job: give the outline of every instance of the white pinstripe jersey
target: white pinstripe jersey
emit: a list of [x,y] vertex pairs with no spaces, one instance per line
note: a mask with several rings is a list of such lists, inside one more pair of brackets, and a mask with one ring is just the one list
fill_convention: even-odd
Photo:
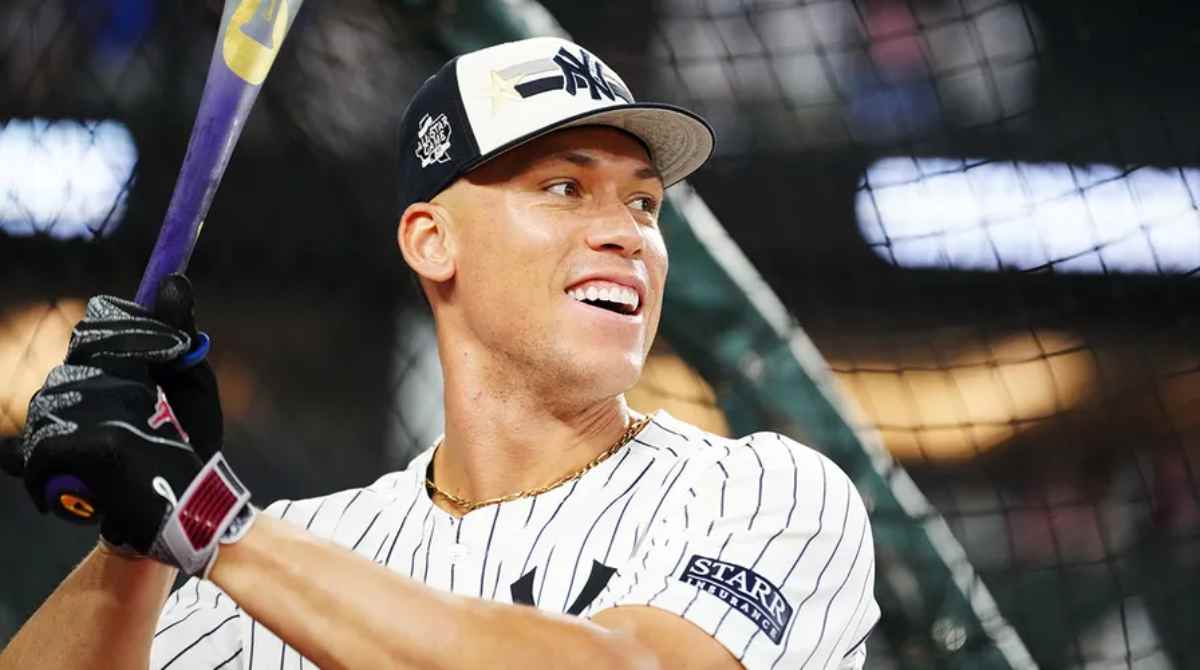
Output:
[[[433,588],[467,596],[533,605],[547,611],[588,616],[616,605],[649,605],[683,616],[713,636],[750,670],[774,668],[860,668],[865,658],[865,637],[880,615],[873,595],[874,563],[873,543],[866,512],[852,483],[831,460],[776,433],[757,433],[737,441],[712,435],[661,412],[629,445],[575,481],[538,496],[482,508],[458,519],[433,505],[422,482],[433,451],[420,453],[405,470],[386,475],[370,486],[309,500],[276,502],[266,510]],[[170,597],[161,616],[152,652],[151,668],[238,668],[289,670],[315,666],[246,614],[212,583],[192,579]]]

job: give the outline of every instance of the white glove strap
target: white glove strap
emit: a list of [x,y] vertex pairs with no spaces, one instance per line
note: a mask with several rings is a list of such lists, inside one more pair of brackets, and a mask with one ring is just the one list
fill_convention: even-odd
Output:
[[163,562],[176,565],[187,575],[206,574],[214,559],[218,544],[246,509],[250,509],[248,522],[240,524],[240,532],[235,539],[240,539],[253,521],[254,511],[249,505],[250,493],[234,474],[219,451],[208,462],[193,480],[178,502],[169,513],[150,553]]

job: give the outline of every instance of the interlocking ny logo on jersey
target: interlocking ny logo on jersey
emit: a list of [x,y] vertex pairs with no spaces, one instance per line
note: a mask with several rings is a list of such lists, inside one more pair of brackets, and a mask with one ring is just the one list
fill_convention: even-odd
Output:
[[446,163],[451,159],[449,152],[451,144],[451,127],[444,112],[436,117],[426,114],[419,121],[417,134],[416,155],[421,160],[421,167],[424,168],[436,163]]
[[[612,576],[616,573],[616,569],[599,562],[593,559],[588,578],[566,613],[572,615],[579,615],[588,607],[603,590]],[[535,567],[509,586],[513,603],[536,606],[533,589],[537,571]]]
[[777,645],[781,642],[783,633],[793,613],[792,607],[786,600],[778,588],[762,576],[747,568],[712,558],[693,555],[679,579],[716,596],[752,621]]

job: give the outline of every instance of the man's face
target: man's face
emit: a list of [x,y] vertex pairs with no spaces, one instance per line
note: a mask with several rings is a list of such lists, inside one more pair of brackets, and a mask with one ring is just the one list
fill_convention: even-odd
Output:
[[559,130],[488,162],[433,199],[447,208],[453,219],[455,274],[445,294],[450,322],[465,331],[453,334],[476,339],[486,351],[505,359],[504,371],[514,363],[545,383],[601,398],[625,391],[637,381],[658,325],[667,270],[667,255],[657,216],[663,197],[663,185],[641,143],[619,130],[598,126]]

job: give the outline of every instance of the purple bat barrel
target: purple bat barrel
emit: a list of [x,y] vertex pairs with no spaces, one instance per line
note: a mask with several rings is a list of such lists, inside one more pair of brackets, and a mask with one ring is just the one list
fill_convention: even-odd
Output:
[[[294,0],[290,2],[259,2],[254,14],[238,25],[235,16],[239,2],[227,2],[193,130],[170,203],[156,243],[134,299],[139,304],[153,311],[159,285],[168,276],[186,269],[205,217],[266,73],[302,2]],[[60,474],[50,476],[44,489],[47,503],[60,515],[73,521],[94,521],[93,495],[85,483],[73,475]],[[249,61],[243,58],[248,47],[254,64],[236,74],[228,63],[239,62],[245,68]],[[226,35],[231,29],[238,33]]]

